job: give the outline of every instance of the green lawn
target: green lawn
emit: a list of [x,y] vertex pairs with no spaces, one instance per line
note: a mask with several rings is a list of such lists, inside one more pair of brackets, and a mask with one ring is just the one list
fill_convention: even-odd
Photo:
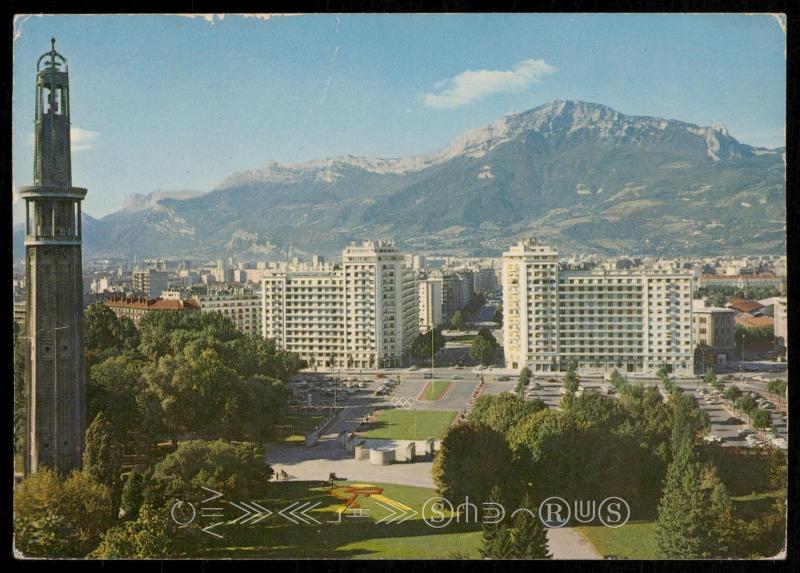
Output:
[[[295,525],[275,514],[256,524],[225,524],[213,530],[223,535],[223,539],[211,539],[206,548],[185,557],[212,558],[325,558],[350,559],[442,559],[456,551],[477,559],[481,534],[479,525],[452,523],[441,529],[430,528],[417,514],[401,523],[375,523],[392,514],[372,498],[357,497],[365,517],[351,517],[352,511],[338,515],[345,502],[327,494],[327,489],[316,482],[273,483],[271,495],[257,502],[263,507],[275,512],[297,501],[322,504],[307,513],[321,524]],[[368,484],[384,488],[383,496],[420,512],[426,501],[436,495],[433,490],[426,488],[375,483]],[[236,518],[235,512],[226,511],[226,517]],[[336,482],[340,487],[353,482]]]
[[326,418],[322,415],[289,415],[277,427],[278,437],[278,441],[284,443],[297,443],[304,442],[306,434],[310,432]]
[[422,400],[431,401],[439,400],[442,396],[449,388],[452,382],[441,380],[436,380],[428,383],[423,392],[421,398]]
[[619,528],[610,528],[600,525],[578,526],[577,530],[586,537],[596,550],[604,556],[615,556],[621,559],[656,559],[655,532],[655,521],[642,521],[640,522],[629,522]]
[[456,411],[423,411],[392,409],[380,410],[376,420],[369,424],[363,437],[371,439],[390,439],[423,440],[429,438],[441,438],[457,413]]

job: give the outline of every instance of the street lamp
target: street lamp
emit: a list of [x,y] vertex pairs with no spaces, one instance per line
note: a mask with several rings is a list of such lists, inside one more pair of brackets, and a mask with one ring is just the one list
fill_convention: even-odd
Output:
[[745,353],[745,333],[742,333],[742,354],[740,364],[740,382],[743,378],[744,367]]

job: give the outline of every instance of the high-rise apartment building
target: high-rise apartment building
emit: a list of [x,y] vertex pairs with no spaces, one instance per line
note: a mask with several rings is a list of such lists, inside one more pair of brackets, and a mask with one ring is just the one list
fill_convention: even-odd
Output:
[[503,254],[504,351],[507,366],[518,370],[527,365],[533,372],[547,372],[565,369],[570,362],[576,361],[580,370],[586,372],[609,372],[615,368],[624,373],[653,373],[664,364],[681,374],[691,374],[693,369],[692,316],[692,277],[689,273],[644,268],[625,270],[609,269],[573,270],[559,264],[557,249],[525,238]]
[[320,366],[360,368],[382,367],[399,365],[418,332],[418,295],[415,273],[405,265],[403,256],[390,241],[366,241],[361,245],[352,244],[343,251],[341,266],[328,265],[295,270],[289,269],[267,271],[262,281],[262,334],[277,341],[285,348]]
[[246,334],[261,335],[262,329],[262,293],[250,291],[246,289],[226,290],[211,290],[204,294],[196,294],[193,298],[199,304],[201,312],[216,312],[231,319],[238,330]]
[[431,278],[420,279],[418,288],[419,308],[419,329],[420,333],[424,333],[441,325],[443,321],[442,310],[442,289],[443,283],[442,278],[429,277]]
[[169,272],[164,270],[149,269],[142,271],[134,271],[132,277],[132,284],[134,292],[141,294],[149,298],[157,298],[161,296],[164,291],[168,290],[169,286]]

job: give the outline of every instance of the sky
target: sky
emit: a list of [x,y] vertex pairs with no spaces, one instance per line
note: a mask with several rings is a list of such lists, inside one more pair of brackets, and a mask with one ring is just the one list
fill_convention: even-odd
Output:
[[13,187],[32,185],[34,96],[36,60],[50,48],[50,37],[69,62],[73,153],[73,185],[89,188],[83,209],[96,218],[120,209],[127,195],[162,190],[211,190],[232,172],[259,167],[269,161],[294,162],[348,155],[395,157],[439,150],[464,131],[485,125],[509,113],[524,111],[557,99],[573,99],[605,104],[625,114],[654,116],[706,125],[722,122],[734,137],[747,144],[768,147],[784,146],[786,41],[779,19],[772,15],[546,14],[518,15],[331,15],[255,17],[227,16],[221,18],[166,16],[26,16],[15,21],[12,121]]

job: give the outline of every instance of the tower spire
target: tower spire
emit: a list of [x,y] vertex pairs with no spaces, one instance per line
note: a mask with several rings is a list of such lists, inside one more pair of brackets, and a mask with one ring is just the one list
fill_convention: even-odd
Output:
[[83,307],[81,233],[81,202],[87,190],[72,186],[71,173],[69,82],[65,58],[55,50],[55,38],[51,38],[51,51],[42,54],[37,62],[35,120],[34,185],[20,189],[20,196],[25,202],[25,231],[27,306],[26,337],[28,344],[26,355],[26,383],[27,409],[25,473],[37,472],[45,466],[63,473],[81,466],[86,424],[86,394],[83,333]]

